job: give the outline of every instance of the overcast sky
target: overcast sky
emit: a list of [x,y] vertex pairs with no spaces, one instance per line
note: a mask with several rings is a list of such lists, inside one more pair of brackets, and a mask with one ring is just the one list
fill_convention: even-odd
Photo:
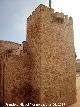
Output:
[[[9,40],[21,43],[22,41],[26,39],[26,25],[27,27],[26,22],[27,18],[32,12],[39,4],[44,4],[48,6],[48,1],[50,0],[0,0],[0,39],[3,40]],[[79,13],[80,9],[80,0],[52,0],[52,8],[56,9],[55,10],[55,11],[64,12],[64,14],[67,14],[73,17],[74,23],[74,31],[75,47],[78,58],[80,58],[80,11]]]

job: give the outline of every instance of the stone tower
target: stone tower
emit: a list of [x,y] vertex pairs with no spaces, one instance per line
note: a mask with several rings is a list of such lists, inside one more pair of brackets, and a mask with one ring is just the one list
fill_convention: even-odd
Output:
[[[28,17],[27,22],[27,38],[26,40],[30,49],[31,55],[31,62],[33,62],[30,69],[30,73],[32,74],[30,80],[31,78],[31,83],[32,87],[36,90],[34,94],[37,96],[35,98],[31,96],[33,103],[47,104],[48,105],[54,103],[56,103],[58,107],[59,102],[60,103],[65,103],[66,107],[67,106],[76,102],[76,75],[75,58],[74,39],[73,26],[73,22],[72,17],[68,17],[68,16],[63,14],[63,13],[54,12],[54,10],[47,7],[43,5],[39,5],[41,6],[38,6],[32,14],[32,15]],[[25,46],[26,48],[26,43]]]

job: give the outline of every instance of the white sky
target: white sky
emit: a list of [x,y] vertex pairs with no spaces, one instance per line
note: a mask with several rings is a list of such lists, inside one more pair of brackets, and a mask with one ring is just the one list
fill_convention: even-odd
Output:
[[80,11],[79,13],[80,9],[80,0],[52,0],[52,8],[56,9],[54,10],[56,11],[63,12],[65,14],[73,17],[73,21],[74,31],[74,37],[75,49],[77,54],[77,58],[80,59]]

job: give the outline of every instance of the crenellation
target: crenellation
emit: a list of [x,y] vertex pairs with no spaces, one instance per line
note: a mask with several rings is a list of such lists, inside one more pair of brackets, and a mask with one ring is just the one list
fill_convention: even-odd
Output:
[[51,9],[46,6],[45,6],[41,4],[35,9],[36,10],[32,12],[32,16],[31,14],[27,19],[29,21],[30,21],[32,17],[32,20],[34,17],[34,19],[39,16],[41,15],[39,14],[42,14],[41,12],[43,12],[43,15],[45,13],[47,13],[50,17],[50,14],[53,18],[53,21],[60,23],[65,23],[63,24],[67,23],[66,24],[73,22],[71,17],[70,20],[68,16],[69,15],[64,15],[64,13],[60,12],[62,13],[56,12],[53,11],[55,10],[51,8]]
[[64,21],[66,24],[69,23],[69,19],[68,15],[64,15]]
[[64,17],[67,21],[69,19],[68,15],[64,15]]
[[[50,18],[50,14],[52,16],[54,21],[60,23],[65,23],[63,24],[67,23],[66,24],[73,22],[71,17],[70,20],[68,16],[69,15],[64,15],[64,13],[60,12],[62,13],[58,12],[54,12],[54,9],[51,8],[51,9],[46,6],[45,6],[41,4],[35,9],[36,10],[32,12],[32,16],[31,14],[27,19],[27,21],[29,21],[34,18],[35,19],[42,14],[46,13],[47,14],[48,14]],[[42,13],[41,14],[41,12],[42,12]],[[42,17],[42,16],[41,15],[41,17]]]
[[73,20],[73,19],[70,15],[69,20]]
[[73,19],[70,15],[69,20],[69,21],[73,26]]
[[63,13],[55,12],[54,14],[56,15],[53,15],[57,18],[65,19],[64,18],[64,14]]

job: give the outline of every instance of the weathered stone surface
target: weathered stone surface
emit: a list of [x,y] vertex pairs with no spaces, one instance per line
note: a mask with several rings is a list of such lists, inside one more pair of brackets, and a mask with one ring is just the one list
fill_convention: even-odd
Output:
[[[26,104],[27,103],[31,103],[46,104],[49,106],[49,104],[56,103],[65,103],[66,105],[65,107],[76,102],[76,74],[75,57],[74,42],[73,25],[73,21],[71,17],[69,18],[62,13],[57,13],[59,12],[54,13],[54,10],[47,7],[43,5],[41,5],[37,8],[36,8],[34,12],[28,17],[27,22],[27,34],[28,34],[26,39],[23,43],[15,53],[15,55],[13,51],[9,56],[9,53],[4,52],[4,57],[0,57],[1,59],[0,63],[1,81],[1,86],[0,86],[2,91],[1,98],[4,102],[13,103],[13,102],[19,104],[22,102]],[[3,99],[3,95],[4,93],[4,97]]]
[[32,76],[32,84],[35,89],[39,88],[40,90],[40,103],[49,104],[55,102],[65,102],[66,104],[66,106],[71,104],[75,102],[76,100],[76,76],[75,71],[76,73],[75,60],[74,39],[73,28],[73,23],[72,18],[68,18],[62,13],[52,13],[52,10],[42,5],[40,5],[39,8],[36,9],[28,19],[28,24],[27,22],[28,27],[27,32],[28,32],[27,41],[30,47],[33,54],[35,68],[31,71],[34,72]]

